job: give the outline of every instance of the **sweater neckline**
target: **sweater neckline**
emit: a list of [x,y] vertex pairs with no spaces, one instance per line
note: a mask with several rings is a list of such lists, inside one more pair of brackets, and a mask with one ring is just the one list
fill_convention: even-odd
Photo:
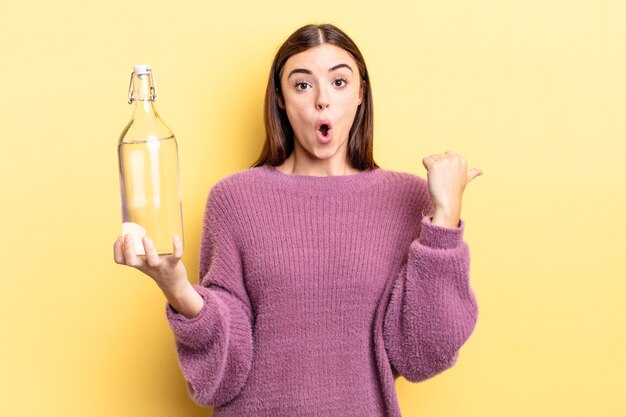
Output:
[[339,175],[331,176],[319,176],[299,174],[287,174],[280,171],[274,166],[267,164],[259,167],[261,172],[272,181],[283,186],[310,193],[323,194],[328,194],[346,192],[355,192],[363,189],[379,181],[382,176],[382,168],[369,168],[354,174]]

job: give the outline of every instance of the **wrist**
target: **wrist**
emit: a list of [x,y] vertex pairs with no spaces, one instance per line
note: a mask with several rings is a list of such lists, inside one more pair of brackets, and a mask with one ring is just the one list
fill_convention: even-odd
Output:
[[169,303],[174,310],[179,313],[190,319],[196,317],[199,313],[204,305],[204,301],[202,297],[186,279],[184,286],[176,291],[166,294]]
[[186,279],[181,279],[176,282],[168,285],[160,286],[162,291],[170,303],[174,302],[175,303],[184,298],[187,293],[188,293],[190,288],[193,290],[191,283]]
[[457,228],[459,224],[460,218],[460,209],[448,209],[441,207],[436,207],[433,214],[431,224],[438,226],[453,228]]

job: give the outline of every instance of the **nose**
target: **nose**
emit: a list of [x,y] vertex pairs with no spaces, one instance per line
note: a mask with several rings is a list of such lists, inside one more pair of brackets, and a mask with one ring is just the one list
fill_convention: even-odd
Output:
[[326,109],[329,105],[329,99],[328,94],[324,88],[319,88],[316,102],[316,106],[318,110],[322,110]]

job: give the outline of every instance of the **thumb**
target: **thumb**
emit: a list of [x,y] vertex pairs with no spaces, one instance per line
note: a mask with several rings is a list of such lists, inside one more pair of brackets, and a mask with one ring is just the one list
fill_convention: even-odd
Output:
[[470,169],[468,173],[468,183],[475,178],[483,174],[482,170],[478,169]]

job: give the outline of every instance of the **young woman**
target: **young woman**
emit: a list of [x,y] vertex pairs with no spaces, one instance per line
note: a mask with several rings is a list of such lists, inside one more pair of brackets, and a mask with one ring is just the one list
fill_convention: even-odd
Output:
[[356,45],[344,32],[332,25],[307,25],[294,32],[277,52],[270,72],[265,101],[266,141],[260,157],[252,167],[227,176],[214,185],[209,193],[203,225],[199,260],[200,284],[190,285],[183,263],[181,241],[175,237],[175,254],[158,257],[149,237],[143,239],[146,257],[136,256],[130,236],[118,239],[114,246],[115,262],[135,267],[153,278],[167,297],[166,314],[175,338],[179,362],[191,396],[197,404],[215,406],[214,416],[400,416],[394,382],[400,376],[417,383],[450,368],[475,327],[479,308],[469,282],[469,249],[463,238],[464,223],[460,216],[462,194],[468,182],[483,172],[468,169],[465,159],[452,151],[423,158],[428,178],[379,168],[373,160],[372,96],[366,64]]

